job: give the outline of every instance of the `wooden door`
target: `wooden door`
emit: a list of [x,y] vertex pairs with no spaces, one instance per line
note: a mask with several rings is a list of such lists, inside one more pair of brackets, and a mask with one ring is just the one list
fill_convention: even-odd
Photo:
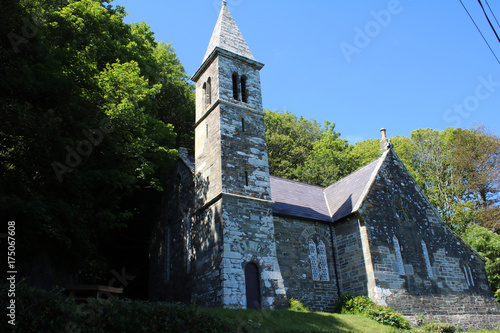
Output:
[[258,267],[252,263],[248,263],[245,268],[246,295],[247,301],[247,309],[261,309],[260,284],[260,276]]

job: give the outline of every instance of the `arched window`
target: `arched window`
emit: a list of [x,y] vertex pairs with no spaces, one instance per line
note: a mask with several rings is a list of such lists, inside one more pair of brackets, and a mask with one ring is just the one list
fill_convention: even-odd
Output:
[[205,106],[208,107],[211,103],[211,78],[209,77],[206,83],[205,96]]
[[242,101],[245,103],[249,102],[248,101],[248,97],[247,82],[247,77],[243,75],[241,78],[241,87]]
[[323,242],[321,241],[320,241],[317,248],[318,248],[319,265],[320,267],[321,281],[330,281],[329,277],[328,266],[327,261],[326,248]]
[[426,244],[423,240],[421,240],[421,244],[425,262],[428,274],[428,277],[432,278],[433,277],[432,268],[430,261]]
[[313,281],[319,281],[320,277],[318,265],[318,258],[316,245],[314,241],[310,239],[309,246],[309,250],[310,254],[309,254],[311,266],[312,276]]
[[233,73],[232,76],[233,93],[233,97],[235,100],[239,100],[238,82],[238,75],[237,73]]
[[474,281],[474,280],[470,266],[466,264],[463,265],[464,274],[466,278],[468,286],[475,286]]
[[396,259],[399,273],[401,275],[405,275],[405,272],[402,258],[401,249],[398,239],[394,234],[393,239],[393,241],[396,255]]

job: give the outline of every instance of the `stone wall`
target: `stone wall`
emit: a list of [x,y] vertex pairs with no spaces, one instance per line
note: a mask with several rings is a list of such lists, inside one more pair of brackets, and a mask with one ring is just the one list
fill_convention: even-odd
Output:
[[[300,220],[293,218],[274,216],[274,225],[277,248],[277,254],[286,290],[286,295],[288,299],[295,298],[307,305],[313,310],[320,311],[332,311],[338,298],[334,266],[332,254],[330,230],[327,223]],[[317,244],[321,241],[325,244],[327,256],[329,279],[328,281],[314,281],[312,277],[309,244],[310,239]]]
[[376,302],[382,305],[389,306],[406,315],[426,314],[435,315],[500,314],[498,303],[494,299],[485,273],[484,262],[480,256],[451,231],[444,223],[428,200],[396,156],[390,152],[383,164],[359,212],[362,219],[366,224],[375,280],[374,290],[369,290]]
[[151,300],[164,300],[189,301],[191,292],[190,274],[191,266],[191,237],[192,217],[194,202],[194,189],[193,174],[180,159],[174,167],[171,173],[162,202],[162,212],[154,228],[149,249],[149,264],[150,270],[149,279],[149,295]]
[[223,212],[224,228],[222,232],[224,245],[222,257],[223,261],[222,272],[223,294],[223,303],[225,307],[238,308],[246,308],[245,265],[251,262],[259,267],[260,279],[261,303],[263,309],[282,308],[286,303],[285,290],[279,264],[276,255],[277,250],[274,235],[274,228],[271,212],[272,202],[229,195],[223,195]]
[[214,307],[219,307],[223,305],[222,294],[222,243],[222,200],[215,201],[215,203],[196,213],[192,230],[193,264],[193,291],[191,301],[199,305]]
[[341,294],[351,293],[354,295],[368,295],[368,279],[364,255],[363,251],[362,236],[356,215],[352,215],[334,224],[335,236],[335,241],[338,260],[338,268],[341,284]]

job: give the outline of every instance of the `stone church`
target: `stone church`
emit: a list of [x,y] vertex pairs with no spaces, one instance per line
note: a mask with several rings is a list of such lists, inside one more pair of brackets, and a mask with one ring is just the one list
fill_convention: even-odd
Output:
[[194,302],[198,305],[215,307],[272,309],[285,307],[289,299],[296,298],[314,310],[331,311],[341,294],[367,295],[379,304],[392,307],[411,319],[422,314],[431,319],[455,323],[467,327],[495,327],[500,321],[500,308],[494,298],[486,276],[484,259],[450,230],[392,149],[383,128],[379,158],[334,184],[325,188],[271,176],[269,172],[259,71],[265,66],[255,59],[224,2],[201,66],[191,79],[196,83],[195,146],[194,159],[181,147],[180,158],[172,172],[171,182],[165,194],[162,212],[152,236],[150,251],[150,299]]

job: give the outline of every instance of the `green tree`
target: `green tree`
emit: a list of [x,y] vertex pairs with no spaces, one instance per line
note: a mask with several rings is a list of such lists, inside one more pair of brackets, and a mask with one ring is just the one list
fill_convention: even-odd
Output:
[[462,238],[486,259],[486,270],[489,282],[497,300],[500,302],[500,235],[497,234],[483,227],[476,225],[471,225],[466,230]]
[[265,110],[265,119],[266,135],[269,158],[269,168],[272,175],[320,186],[328,186],[356,169],[357,163],[350,153],[350,147],[347,141],[340,138],[340,133],[335,131],[335,124],[325,120],[323,127],[316,119],[309,120],[302,117],[298,117],[290,112],[271,111]]
[[[155,205],[170,168],[177,156],[175,148],[180,143],[190,148],[194,145],[192,135],[176,135],[176,131],[187,129],[194,112],[193,86],[189,83],[183,67],[170,45],[158,44],[148,26],[143,23],[125,24],[122,19],[127,15],[123,7],[106,5],[106,1],[83,0],[75,2],[49,0],[39,1],[7,2],[1,12],[9,14],[1,28],[0,65],[0,215],[3,220],[15,220],[20,234],[18,247],[26,264],[40,252],[66,256],[66,263],[81,267],[82,259],[95,257],[99,253],[135,248],[136,242],[147,242],[147,222],[154,219]],[[122,245],[117,237],[128,242]]]
[[452,158],[452,164],[458,172],[464,189],[464,197],[474,203],[474,207],[477,212],[477,220],[481,225],[500,233],[500,207],[497,205],[500,200],[498,194],[500,191],[500,138],[497,136],[488,132],[484,127],[478,127],[471,130],[458,128],[454,132],[453,140],[454,146]]
[[265,119],[266,136],[269,158],[269,168],[272,175],[294,180],[300,180],[298,168],[303,166],[313,148],[313,143],[319,140],[321,136],[321,125],[315,120],[308,120],[303,117],[299,117],[289,112],[285,112],[265,110]]
[[350,147],[346,139],[340,139],[340,133],[334,131],[335,124],[325,121],[320,138],[313,143],[313,147],[303,165],[297,168],[300,181],[312,184],[326,187],[332,184],[338,180],[346,176],[354,170],[357,162],[350,157]]

